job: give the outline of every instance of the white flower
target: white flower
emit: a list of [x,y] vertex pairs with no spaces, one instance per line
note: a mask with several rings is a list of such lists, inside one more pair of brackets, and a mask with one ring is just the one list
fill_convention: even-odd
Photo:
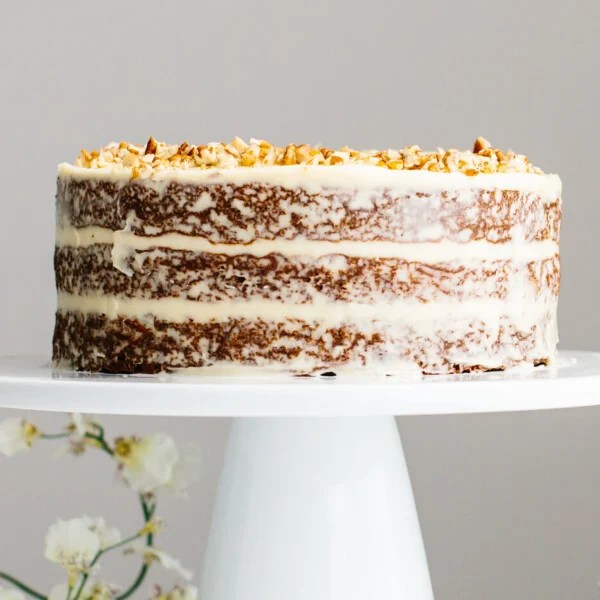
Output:
[[67,426],[67,430],[70,434],[67,444],[63,445],[56,450],[55,457],[61,457],[69,453],[76,456],[82,455],[90,444],[91,440],[85,437],[87,433],[96,433],[94,426],[94,422],[90,416],[77,413],[70,414],[70,421]]
[[117,439],[115,447],[115,455],[120,467],[121,475],[133,490],[142,493],[152,493],[160,488],[169,487],[172,483],[177,465],[180,459],[179,452],[172,438],[163,433],[156,433],[151,435],[140,438],[131,437]]
[[190,585],[182,587],[178,586],[174,587],[169,594],[169,600],[197,600],[198,592],[197,587]]
[[198,590],[196,587],[191,585],[185,586],[176,585],[170,590],[164,593],[160,587],[161,586],[156,586],[154,592],[151,596],[151,600],[197,600]]
[[187,488],[199,478],[199,465],[200,459],[198,446],[190,445],[182,454],[173,469],[173,473],[170,482],[165,486],[178,496],[185,497]]
[[39,431],[35,426],[24,419],[14,417],[3,420],[0,424],[0,453],[8,457],[11,457],[20,452],[26,451],[30,449],[34,441],[39,435]]
[[179,560],[175,559],[165,552],[149,546],[140,543],[136,543],[126,550],[126,553],[131,553],[143,556],[144,561],[149,564],[154,561],[158,562],[164,568],[175,572],[183,578],[189,581],[193,577],[193,573],[182,566]]
[[193,573],[182,566],[179,560],[175,559],[165,552],[152,548],[147,548],[144,554],[147,560],[155,560],[163,567],[168,570],[171,570],[175,572],[184,579],[189,581],[193,578]]
[[[117,588],[112,585],[91,579],[87,579],[78,600],[111,600],[116,596]],[[48,600],[66,600],[68,593],[68,587],[66,583],[62,583],[52,587],[48,596]]]
[[0,600],[26,600],[25,595],[19,590],[12,588],[7,588],[0,586]]
[[93,518],[87,517],[82,518],[91,531],[97,533],[100,543],[100,549],[103,550],[121,541],[121,536],[118,529],[108,527],[104,519],[100,517]]
[[64,521],[60,520],[49,528],[46,538],[46,548],[45,555],[48,560],[59,564],[70,573],[87,571],[98,552],[120,541],[121,537],[117,529],[107,527],[104,519],[85,517]]
[[91,426],[92,420],[89,416],[83,415],[80,413],[72,413],[70,426],[79,438],[84,438],[87,432],[93,432]]
[[92,417],[78,413],[71,413],[70,420],[66,428],[69,436],[67,443],[59,446],[54,454],[54,458],[61,458],[68,454],[78,456],[82,455],[90,444],[91,440],[85,437],[87,433],[96,433],[93,423]]

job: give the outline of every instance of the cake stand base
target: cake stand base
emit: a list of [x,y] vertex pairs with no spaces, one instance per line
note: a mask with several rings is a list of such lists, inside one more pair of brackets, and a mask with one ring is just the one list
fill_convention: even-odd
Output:
[[234,418],[227,449],[224,469],[218,492],[201,583],[200,599],[205,600],[361,600],[372,598],[379,600],[431,600],[433,595],[409,477],[394,417],[363,417],[267,418]]

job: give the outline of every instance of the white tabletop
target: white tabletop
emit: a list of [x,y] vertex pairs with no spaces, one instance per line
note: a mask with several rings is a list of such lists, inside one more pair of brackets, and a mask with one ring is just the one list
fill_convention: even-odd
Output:
[[531,410],[600,405],[600,353],[563,351],[554,367],[538,367],[527,372],[496,372],[471,375],[444,376],[301,378],[286,376],[262,378],[171,375],[149,376],[96,375],[54,370],[48,366],[48,358],[29,356],[0,357],[0,407],[69,412],[189,416],[290,416],[403,415],[466,413]]

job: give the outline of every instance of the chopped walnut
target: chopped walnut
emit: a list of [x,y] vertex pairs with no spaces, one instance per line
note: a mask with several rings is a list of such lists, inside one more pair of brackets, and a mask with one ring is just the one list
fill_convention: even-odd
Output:
[[491,145],[489,141],[482,137],[479,137],[475,140],[473,148],[473,153],[478,154],[487,149],[491,149]]
[[89,152],[82,149],[76,161],[76,165],[87,168],[101,168],[105,167],[130,169],[133,177],[146,176],[168,169],[196,169],[306,165],[332,166],[354,164],[361,164],[396,170],[423,170],[437,172],[460,172],[471,177],[480,174],[515,172],[542,174],[540,169],[532,165],[527,157],[510,151],[504,152],[495,148],[483,137],[477,137],[472,151],[438,149],[434,152],[428,152],[415,145],[397,149],[359,151],[346,147],[336,150],[305,144],[298,145],[290,144],[284,148],[275,146],[263,140],[252,139],[247,143],[237,136],[229,143],[211,143],[204,145],[193,145],[186,142],[178,145],[170,145],[150,138],[144,147],[125,142],[111,143],[97,151]]
[[157,148],[158,146],[156,140],[151,136],[148,141],[147,143],[144,151],[144,155],[151,155],[156,154]]

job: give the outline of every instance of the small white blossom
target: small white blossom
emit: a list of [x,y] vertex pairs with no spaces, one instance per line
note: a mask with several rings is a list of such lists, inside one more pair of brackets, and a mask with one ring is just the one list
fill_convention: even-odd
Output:
[[155,587],[154,592],[151,596],[151,600],[197,600],[198,590],[196,587],[191,585],[185,586],[176,585],[169,591],[165,592],[158,586]]
[[84,438],[87,433],[93,433],[93,428],[91,427],[92,421],[91,417],[84,415],[80,413],[72,413],[70,426],[79,438]]
[[175,572],[184,579],[189,581],[193,577],[193,573],[182,566],[179,560],[175,559],[165,552],[143,544],[137,543],[126,550],[126,553],[131,553],[141,555],[146,563],[157,562],[164,568]]
[[189,584],[188,586],[181,587],[179,586],[173,589],[170,595],[170,600],[197,600],[198,594],[198,588]]
[[[118,590],[115,586],[102,582],[91,579],[87,579],[78,600],[111,600],[115,597]],[[66,583],[62,583],[52,587],[48,596],[48,600],[66,600],[68,593],[68,587]]]
[[93,425],[94,422],[90,416],[77,413],[72,413],[67,429],[70,434],[67,444],[58,448],[55,454],[56,457],[61,457],[67,454],[71,454],[77,456],[82,455],[86,450],[89,445],[90,441],[85,435],[89,433],[96,433],[95,429]]
[[4,420],[0,422],[0,453],[7,457],[11,457],[20,452],[26,451],[30,449],[34,441],[39,435],[39,431],[35,426],[24,419],[13,417]]
[[87,524],[90,530],[94,532],[98,535],[100,543],[100,549],[103,550],[121,541],[121,536],[119,531],[115,528],[108,527],[104,519],[100,517],[93,518],[87,517],[83,517],[83,519]]
[[49,528],[46,538],[46,548],[45,555],[47,559],[60,565],[70,573],[86,572],[99,551],[103,550],[112,545],[119,542],[121,538],[117,529],[107,527],[104,519],[85,517],[64,521],[60,520]]
[[19,590],[12,588],[7,588],[0,586],[0,600],[26,600],[25,595]]
[[163,433],[157,433],[140,438],[131,437],[117,439],[115,449],[115,455],[120,467],[120,472],[125,481],[136,491],[145,494],[154,492],[161,488],[168,487],[172,484],[177,465],[180,459],[179,452],[172,438]]
[[193,573],[182,566],[179,560],[162,551],[153,548],[149,548],[144,555],[152,560],[156,560],[162,567],[168,570],[172,570],[184,579],[189,581],[193,578]]
[[190,445],[181,455],[174,467],[171,481],[165,486],[176,495],[181,497],[185,497],[187,492],[187,488],[197,480],[199,476],[199,468],[200,458],[198,446]]

